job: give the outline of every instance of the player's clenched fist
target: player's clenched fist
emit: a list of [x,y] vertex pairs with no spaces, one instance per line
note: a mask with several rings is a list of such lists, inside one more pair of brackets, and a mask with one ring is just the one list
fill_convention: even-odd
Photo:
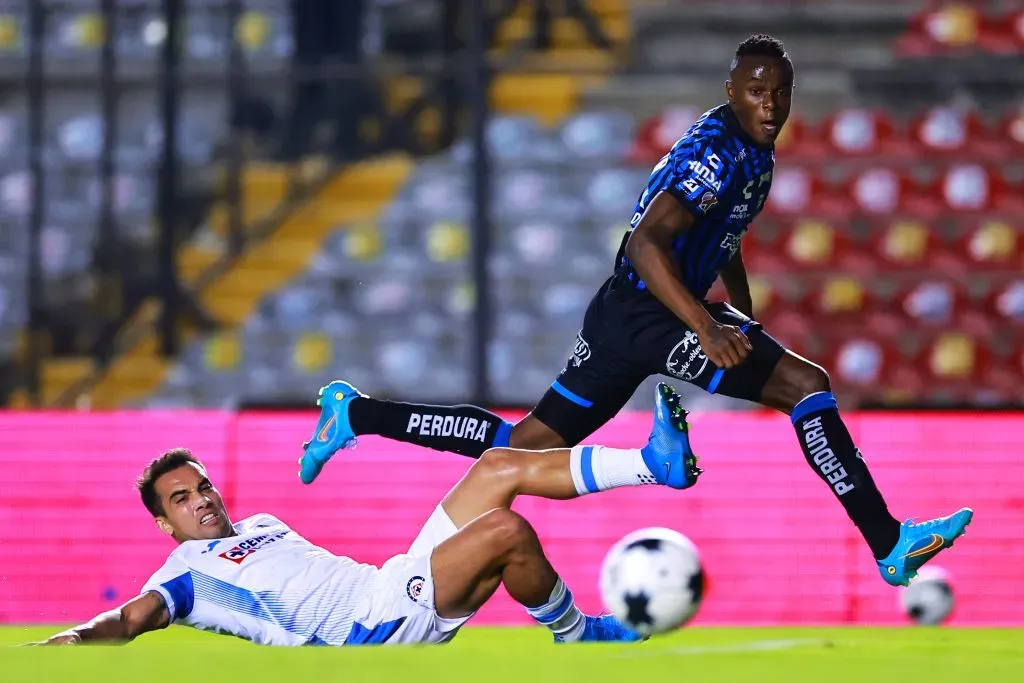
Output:
[[744,360],[752,349],[750,342],[744,333],[737,326],[714,323],[702,332],[698,333],[698,338],[703,349],[709,360],[719,368],[724,369],[732,368]]

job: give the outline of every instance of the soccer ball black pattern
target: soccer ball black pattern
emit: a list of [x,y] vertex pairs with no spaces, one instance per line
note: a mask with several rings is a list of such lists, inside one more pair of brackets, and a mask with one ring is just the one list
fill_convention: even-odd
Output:
[[646,636],[663,633],[683,626],[695,616],[703,597],[705,578],[699,554],[693,543],[679,532],[663,528],[649,528],[631,533],[614,545],[605,558],[601,571],[601,592],[606,608],[623,624]]
[[938,567],[927,566],[921,569],[917,577],[911,581],[910,585],[900,591],[900,602],[902,610],[912,622],[918,625],[940,625],[949,618],[955,605],[954,594],[948,573]]

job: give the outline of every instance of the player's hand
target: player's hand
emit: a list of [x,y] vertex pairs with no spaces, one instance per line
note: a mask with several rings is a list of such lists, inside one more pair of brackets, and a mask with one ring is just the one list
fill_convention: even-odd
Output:
[[709,360],[721,369],[728,369],[737,365],[745,359],[752,349],[751,343],[744,333],[736,326],[719,324],[714,323],[702,333],[698,333],[698,338],[703,349]]
[[37,642],[27,643],[28,646],[61,645],[76,645],[82,643],[82,638],[78,633],[71,631],[67,631],[52,636],[46,640]]

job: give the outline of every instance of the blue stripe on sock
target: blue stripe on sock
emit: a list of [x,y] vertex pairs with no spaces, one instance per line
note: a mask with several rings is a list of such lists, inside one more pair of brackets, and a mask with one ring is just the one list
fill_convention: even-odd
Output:
[[503,420],[498,426],[491,446],[501,448],[509,446],[511,433],[513,425],[509,422]]
[[585,408],[590,408],[593,404],[593,402],[581,397],[565,387],[556,380],[552,383],[551,388],[564,397],[577,404]]
[[580,463],[581,473],[585,487],[589,493],[595,493],[600,491],[593,473],[592,464],[593,446],[586,446],[582,449]]
[[564,617],[571,607],[574,600],[573,595],[569,589],[565,588],[563,597],[553,609],[549,604],[536,608],[526,608],[532,618],[541,624],[550,624],[555,622]]
[[791,415],[791,421],[795,426],[799,420],[812,413],[830,410],[838,410],[838,405],[834,395],[830,392],[818,392],[809,395],[800,401],[794,408]]
[[[708,393],[713,394],[715,393],[725,373],[725,369],[718,368],[712,377],[707,389]],[[747,322],[739,329],[745,334],[751,325],[751,322]]]

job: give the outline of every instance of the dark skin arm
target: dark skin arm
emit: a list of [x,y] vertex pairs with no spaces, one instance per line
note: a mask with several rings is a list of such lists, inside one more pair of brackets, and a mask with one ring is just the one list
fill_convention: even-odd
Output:
[[742,258],[742,252],[739,248],[729,262],[720,272],[720,277],[726,289],[731,304],[742,313],[753,319],[752,300],[746,271]]
[[693,227],[694,217],[670,194],[662,192],[655,197],[627,241],[625,254],[651,293],[697,334],[704,352],[717,367],[727,369],[739,364],[751,350],[750,342],[738,327],[717,323],[707,312],[701,304],[684,285],[678,265],[672,255],[672,241]]
[[125,643],[144,633],[164,628],[169,624],[169,614],[163,599],[157,593],[149,592],[133,599],[117,609],[99,614],[90,621],[52,636],[46,640],[31,645],[72,645],[88,642],[111,643]]

